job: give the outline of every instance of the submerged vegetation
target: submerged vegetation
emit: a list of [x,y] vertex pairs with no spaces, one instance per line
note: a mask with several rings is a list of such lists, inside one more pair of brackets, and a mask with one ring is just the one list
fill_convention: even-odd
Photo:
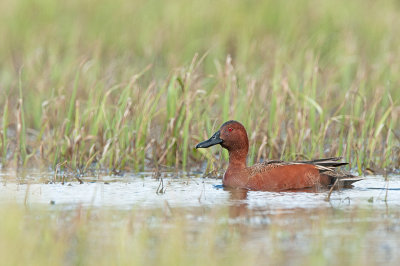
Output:
[[170,1],[74,0],[64,2],[48,0],[3,0],[0,4],[0,84],[1,128],[0,153],[2,167],[36,165],[67,167],[83,171],[90,168],[103,168],[112,170],[154,168],[164,165],[187,169],[207,159],[209,167],[225,162],[216,160],[211,151],[193,151],[194,144],[211,135],[226,119],[237,119],[248,128],[251,146],[249,160],[253,162],[264,158],[285,159],[343,156],[360,172],[366,168],[382,168],[389,171],[400,166],[400,27],[400,7],[398,1],[321,1],[311,0],[281,1]]

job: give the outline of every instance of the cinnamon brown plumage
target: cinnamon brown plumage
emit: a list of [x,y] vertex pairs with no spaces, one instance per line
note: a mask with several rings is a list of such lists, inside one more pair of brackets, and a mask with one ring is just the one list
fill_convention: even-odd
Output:
[[288,162],[277,160],[269,160],[246,167],[246,159],[248,152],[248,140],[247,133],[243,125],[236,121],[231,120],[223,124],[220,129],[210,139],[198,144],[195,148],[207,148],[211,146],[219,144],[229,152],[229,164],[223,179],[223,185],[230,187],[245,188],[255,190],[262,190],[279,191],[293,189],[299,189],[311,187],[322,186],[328,187],[333,185],[336,181],[341,186],[349,186],[353,183],[363,179],[353,175],[346,171],[335,169],[340,166],[347,165],[347,162],[340,162],[341,157],[336,157],[306,161],[300,161]]

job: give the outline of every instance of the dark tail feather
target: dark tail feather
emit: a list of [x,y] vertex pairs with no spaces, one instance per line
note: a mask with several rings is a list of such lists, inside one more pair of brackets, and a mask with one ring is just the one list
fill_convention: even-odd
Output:
[[351,187],[354,182],[360,181],[364,179],[365,178],[354,176],[352,177],[339,179],[339,187]]
[[352,183],[363,180],[364,178],[357,176],[352,175],[350,172],[342,170],[332,170],[330,171],[325,171],[321,174],[327,177],[329,181],[329,186],[331,186],[335,184],[336,180],[338,180],[336,189],[337,188],[347,187],[352,187]]

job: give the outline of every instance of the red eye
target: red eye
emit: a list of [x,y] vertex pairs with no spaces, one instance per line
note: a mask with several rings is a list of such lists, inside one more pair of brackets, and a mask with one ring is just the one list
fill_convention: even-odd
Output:
[[228,131],[232,131],[234,129],[230,127],[229,129],[228,127]]

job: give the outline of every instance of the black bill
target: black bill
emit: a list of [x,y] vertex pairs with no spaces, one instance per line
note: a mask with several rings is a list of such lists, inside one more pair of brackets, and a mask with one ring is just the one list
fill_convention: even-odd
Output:
[[220,138],[220,131],[217,131],[211,138],[205,141],[201,142],[196,145],[196,149],[201,148],[206,148],[219,144],[220,144],[224,141],[221,139]]

